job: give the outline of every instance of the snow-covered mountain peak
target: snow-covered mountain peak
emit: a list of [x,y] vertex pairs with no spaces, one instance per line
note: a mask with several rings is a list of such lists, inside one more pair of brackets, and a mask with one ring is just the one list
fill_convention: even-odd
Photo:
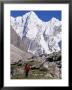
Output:
[[34,11],[30,11],[30,16],[29,14],[30,18],[34,18],[38,20],[39,19],[40,20],[36,13]]
[[52,17],[51,22],[52,25],[55,26],[60,26],[61,22],[60,20],[55,18],[56,17]]
[[37,23],[39,23],[37,24],[42,23],[42,20],[40,19],[39,18],[34,11],[30,11],[28,17],[28,24],[30,22],[34,23],[32,22]]
[[34,11],[30,11],[30,15],[36,16],[36,15]]
[[54,17],[53,16],[51,20],[54,21],[58,21],[56,20],[60,21],[56,18]]
[[15,22],[15,18],[11,16],[10,19],[10,20],[12,26]]
[[19,36],[20,36],[22,40],[25,36],[28,40],[30,40],[28,51],[33,52],[31,53],[35,54],[39,52],[39,54],[41,50],[42,54],[44,52],[48,54],[53,52],[61,50],[60,49],[60,48],[58,44],[60,41],[61,43],[61,28],[62,24],[61,26],[61,21],[59,20],[54,17],[52,17],[52,19],[46,22],[42,21],[44,20],[39,19],[39,18],[34,11],[29,11],[31,12],[28,12],[22,16],[15,17],[11,17],[11,25],[12,27],[18,35]]

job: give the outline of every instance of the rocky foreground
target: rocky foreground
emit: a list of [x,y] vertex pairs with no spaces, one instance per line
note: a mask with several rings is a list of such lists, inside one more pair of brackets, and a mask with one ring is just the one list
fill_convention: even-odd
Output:
[[[49,55],[44,54],[39,56],[36,56],[32,55],[32,56],[27,58],[26,61],[22,60],[17,61],[13,63],[11,63],[11,79],[61,79],[61,52],[56,52],[54,53],[53,53]],[[28,78],[25,78],[25,74],[24,67],[27,62],[31,67],[31,70],[30,70]]]

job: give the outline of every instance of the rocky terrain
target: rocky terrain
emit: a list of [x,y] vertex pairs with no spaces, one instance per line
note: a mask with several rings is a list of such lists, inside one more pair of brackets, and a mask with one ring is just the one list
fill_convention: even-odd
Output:
[[24,67],[27,62],[31,67],[31,71],[29,73],[28,79],[61,79],[61,52],[50,54],[52,55],[45,55],[35,56],[29,53],[23,51],[13,45],[11,45],[11,72],[14,72],[12,73],[11,74],[11,78],[14,79],[25,79],[25,74]]
[[[61,79],[61,69],[62,65],[61,60],[62,60],[61,49],[61,41],[62,43],[61,36],[61,21],[53,17],[50,21],[46,22],[43,21],[39,19],[37,15],[32,11],[25,14],[25,15],[14,18],[15,17],[11,17],[11,24],[10,28],[11,40],[10,50],[11,70],[11,79]],[[29,74],[28,78],[25,78],[25,72],[24,68],[26,63],[28,63],[30,65],[31,69],[29,73]]]

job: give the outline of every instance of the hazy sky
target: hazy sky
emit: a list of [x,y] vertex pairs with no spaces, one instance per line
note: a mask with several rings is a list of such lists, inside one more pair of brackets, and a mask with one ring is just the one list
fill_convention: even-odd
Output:
[[[61,20],[61,11],[34,11],[37,15],[38,17],[44,21],[48,21],[49,20],[53,17],[57,18],[57,19]],[[26,13],[31,11],[21,11],[17,10],[19,11],[11,11],[11,16],[15,17],[24,15]]]

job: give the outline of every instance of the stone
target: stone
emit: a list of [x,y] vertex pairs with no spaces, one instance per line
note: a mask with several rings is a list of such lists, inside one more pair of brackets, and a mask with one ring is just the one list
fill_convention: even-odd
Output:
[[48,62],[44,62],[42,66],[41,65],[40,70],[44,70],[44,71],[48,70]]

